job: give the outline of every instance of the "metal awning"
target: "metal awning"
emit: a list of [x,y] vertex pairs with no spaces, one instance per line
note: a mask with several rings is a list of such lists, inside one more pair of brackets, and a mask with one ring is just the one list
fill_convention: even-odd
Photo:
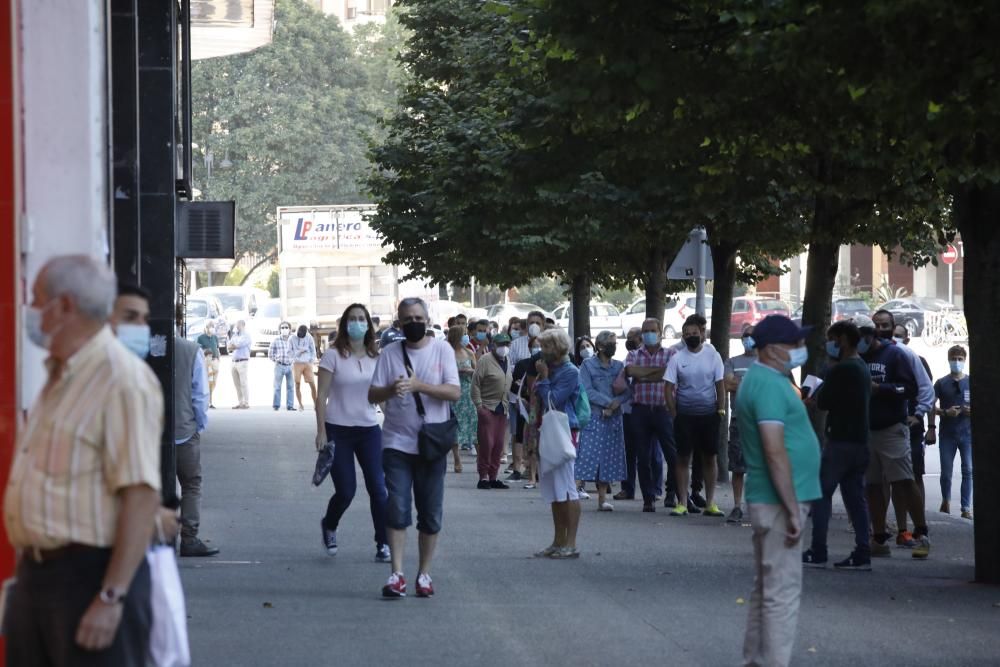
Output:
[[191,41],[192,59],[197,60],[246,52],[269,44],[272,39],[275,0],[191,0]]

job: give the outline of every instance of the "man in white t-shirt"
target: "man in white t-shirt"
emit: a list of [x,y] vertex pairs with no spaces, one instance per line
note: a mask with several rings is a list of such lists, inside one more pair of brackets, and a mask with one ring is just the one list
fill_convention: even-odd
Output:
[[702,333],[697,322],[689,318],[681,329],[685,347],[670,359],[664,377],[666,384],[665,396],[668,408],[674,418],[675,439],[678,453],[677,482],[678,501],[671,516],[688,516],[687,500],[689,465],[694,452],[701,456],[707,504],[703,512],[709,516],[725,516],[713,500],[717,475],[716,463],[721,419],[725,414],[724,364],[718,352],[705,346]]
[[[407,298],[400,302],[397,315],[406,340],[384,349],[378,360],[368,395],[369,403],[383,403],[384,421],[382,428],[383,467],[388,494],[387,531],[391,551],[392,573],[382,591],[384,597],[397,598],[406,596],[406,584],[402,571],[407,528],[412,524],[411,507],[416,505],[419,539],[419,566],[416,590],[417,597],[431,597],[434,593],[429,571],[441,525],[446,457],[428,463],[418,453],[418,434],[423,423],[440,423],[450,419],[451,403],[460,400],[461,392],[458,371],[453,348],[443,339],[425,337],[429,319],[426,302],[418,298]],[[425,412],[423,420],[418,413],[414,393],[419,393]],[[413,370],[412,375],[407,371],[403,357],[404,345]]]

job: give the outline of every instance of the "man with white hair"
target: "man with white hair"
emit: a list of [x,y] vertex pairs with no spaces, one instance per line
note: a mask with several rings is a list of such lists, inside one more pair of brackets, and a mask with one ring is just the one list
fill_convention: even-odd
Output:
[[228,340],[228,348],[231,353],[232,377],[237,391],[238,403],[232,409],[249,409],[249,386],[248,367],[252,342],[251,338],[246,332],[246,324],[244,320],[240,320],[236,323],[235,332]]
[[4,521],[10,541],[19,552],[16,581],[9,595],[5,624],[8,664],[141,666],[146,664],[151,624],[150,575],[145,558],[160,500],[160,437],[163,429],[164,405],[160,383],[147,365],[118,341],[106,324],[116,295],[116,279],[106,265],[86,256],[60,256],[49,261],[37,276],[25,322],[29,339],[49,352],[47,381],[21,432],[4,500]]

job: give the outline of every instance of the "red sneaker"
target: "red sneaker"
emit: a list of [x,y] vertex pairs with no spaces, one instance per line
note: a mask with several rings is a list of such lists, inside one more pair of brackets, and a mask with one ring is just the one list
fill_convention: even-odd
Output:
[[428,598],[434,596],[434,591],[432,581],[430,576],[422,572],[418,577],[416,587],[417,590],[416,595],[417,597]]
[[[389,578],[382,590],[383,597],[390,598],[401,598],[406,596],[406,582],[402,573],[394,572]],[[420,590],[418,585],[418,595]]]

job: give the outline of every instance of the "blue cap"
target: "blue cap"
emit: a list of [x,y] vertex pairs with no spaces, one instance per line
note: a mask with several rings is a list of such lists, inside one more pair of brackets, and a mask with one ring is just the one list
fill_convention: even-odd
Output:
[[758,349],[770,344],[786,344],[793,345],[804,339],[814,327],[800,327],[787,317],[782,315],[771,315],[766,317],[754,327],[753,338]]

